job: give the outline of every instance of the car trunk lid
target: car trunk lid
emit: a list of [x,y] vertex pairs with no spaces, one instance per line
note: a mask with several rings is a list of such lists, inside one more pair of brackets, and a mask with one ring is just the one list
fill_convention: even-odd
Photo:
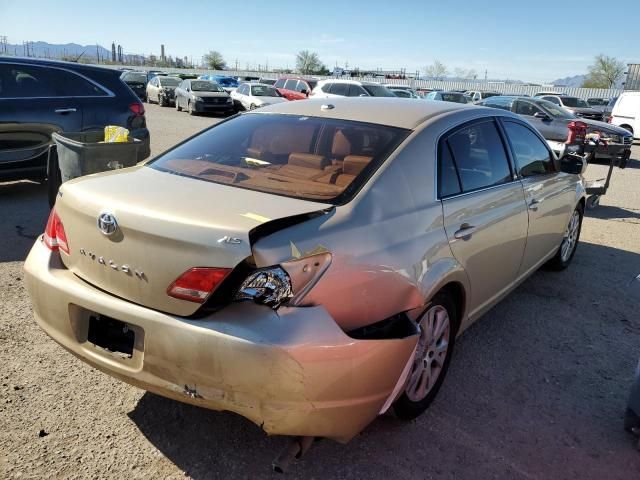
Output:
[[[147,307],[182,316],[194,314],[201,304],[171,297],[166,293],[169,286],[184,272],[194,267],[233,268],[252,254],[249,233],[254,228],[269,221],[318,211],[327,208],[325,204],[278,196],[166,173],[147,167],[126,169],[74,180],[64,184],[55,207],[65,228],[71,254],[61,253],[65,266],[87,282],[114,295]],[[115,231],[108,236],[99,229],[98,218],[106,212],[118,222]]]

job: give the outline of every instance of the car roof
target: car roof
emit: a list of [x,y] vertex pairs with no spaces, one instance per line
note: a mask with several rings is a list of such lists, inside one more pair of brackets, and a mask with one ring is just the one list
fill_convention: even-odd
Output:
[[63,68],[70,69],[78,69],[91,70],[103,72],[115,72],[119,74],[131,72],[135,72],[136,71],[131,69],[127,70],[119,70],[86,64],[56,60],[42,59],[31,57],[0,56],[0,63],[7,63],[28,64]]
[[[261,108],[253,113],[265,114],[272,113],[331,118],[344,120],[378,124],[407,129],[414,129],[430,118],[448,112],[464,109],[478,109],[474,105],[456,104],[448,102],[426,102],[420,99],[407,99],[384,97],[335,97],[320,99],[309,99],[302,101],[285,102]],[[333,108],[320,108],[324,105],[331,105]]]
[[321,84],[332,83],[344,83],[348,84],[365,85],[374,85],[385,86],[376,82],[364,81],[341,79],[326,79],[319,82],[317,83],[323,83]]

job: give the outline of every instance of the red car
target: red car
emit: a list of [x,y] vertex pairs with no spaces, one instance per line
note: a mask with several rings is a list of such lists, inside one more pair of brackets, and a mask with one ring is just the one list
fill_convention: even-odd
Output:
[[273,85],[278,91],[282,95],[289,100],[301,100],[306,99],[316,85],[318,80],[305,79],[300,77],[288,77],[284,78],[281,78]]

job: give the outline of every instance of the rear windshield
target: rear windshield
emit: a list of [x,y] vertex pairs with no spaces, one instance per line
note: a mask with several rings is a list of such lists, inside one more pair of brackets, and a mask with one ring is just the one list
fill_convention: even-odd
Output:
[[254,113],[242,115],[216,125],[164,154],[148,164],[155,169],[187,177],[290,197],[336,204],[349,202],[375,170],[404,139],[409,134],[408,130],[374,124],[304,116]]
[[137,82],[138,83],[146,83],[147,81],[147,76],[145,73],[131,72],[127,72],[121,76],[122,79],[127,82],[133,83]]
[[579,98],[575,97],[562,97],[562,102],[564,106],[575,108],[577,107],[580,108],[589,108],[589,105],[583,100]]
[[457,93],[441,93],[442,100],[444,101],[467,104],[468,103],[467,99],[463,94]]
[[260,96],[279,97],[281,96],[278,91],[274,88],[269,86],[260,85],[251,86],[251,91],[252,95],[256,96]]
[[181,83],[181,79],[174,77],[160,77],[159,79],[161,86],[177,86]]
[[378,97],[395,97],[396,95],[385,87],[380,85],[363,85],[363,87],[371,96]]
[[209,81],[205,81],[199,80],[201,81],[191,81],[191,87],[192,91],[209,92],[221,92],[224,90],[220,86],[213,82]]

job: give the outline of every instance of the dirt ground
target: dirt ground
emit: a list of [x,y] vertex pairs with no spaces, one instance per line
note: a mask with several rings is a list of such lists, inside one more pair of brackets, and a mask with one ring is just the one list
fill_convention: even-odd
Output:
[[[288,478],[561,479],[640,479],[640,453],[622,427],[622,416],[640,351],[640,304],[625,293],[629,281],[640,272],[640,146],[635,146],[630,167],[615,171],[611,190],[598,209],[587,213],[579,247],[571,267],[562,273],[539,271],[465,333],[459,341],[447,380],[433,406],[417,420],[406,423],[389,416],[381,417],[347,445],[321,440],[287,473]],[[257,426],[233,414],[209,411],[168,400],[120,383],[77,360],[48,338],[35,324],[22,279],[22,263],[36,236],[43,231],[48,213],[45,188],[32,182],[0,184],[0,469],[0,478],[192,478],[197,479],[274,478],[269,465],[284,444],[284,439],[267,437]],[[215,117],[194,117],[154,105],[147,108],[154,154],[217,121]],[[588,177],[602,177],[606,167],[591,164]]]

